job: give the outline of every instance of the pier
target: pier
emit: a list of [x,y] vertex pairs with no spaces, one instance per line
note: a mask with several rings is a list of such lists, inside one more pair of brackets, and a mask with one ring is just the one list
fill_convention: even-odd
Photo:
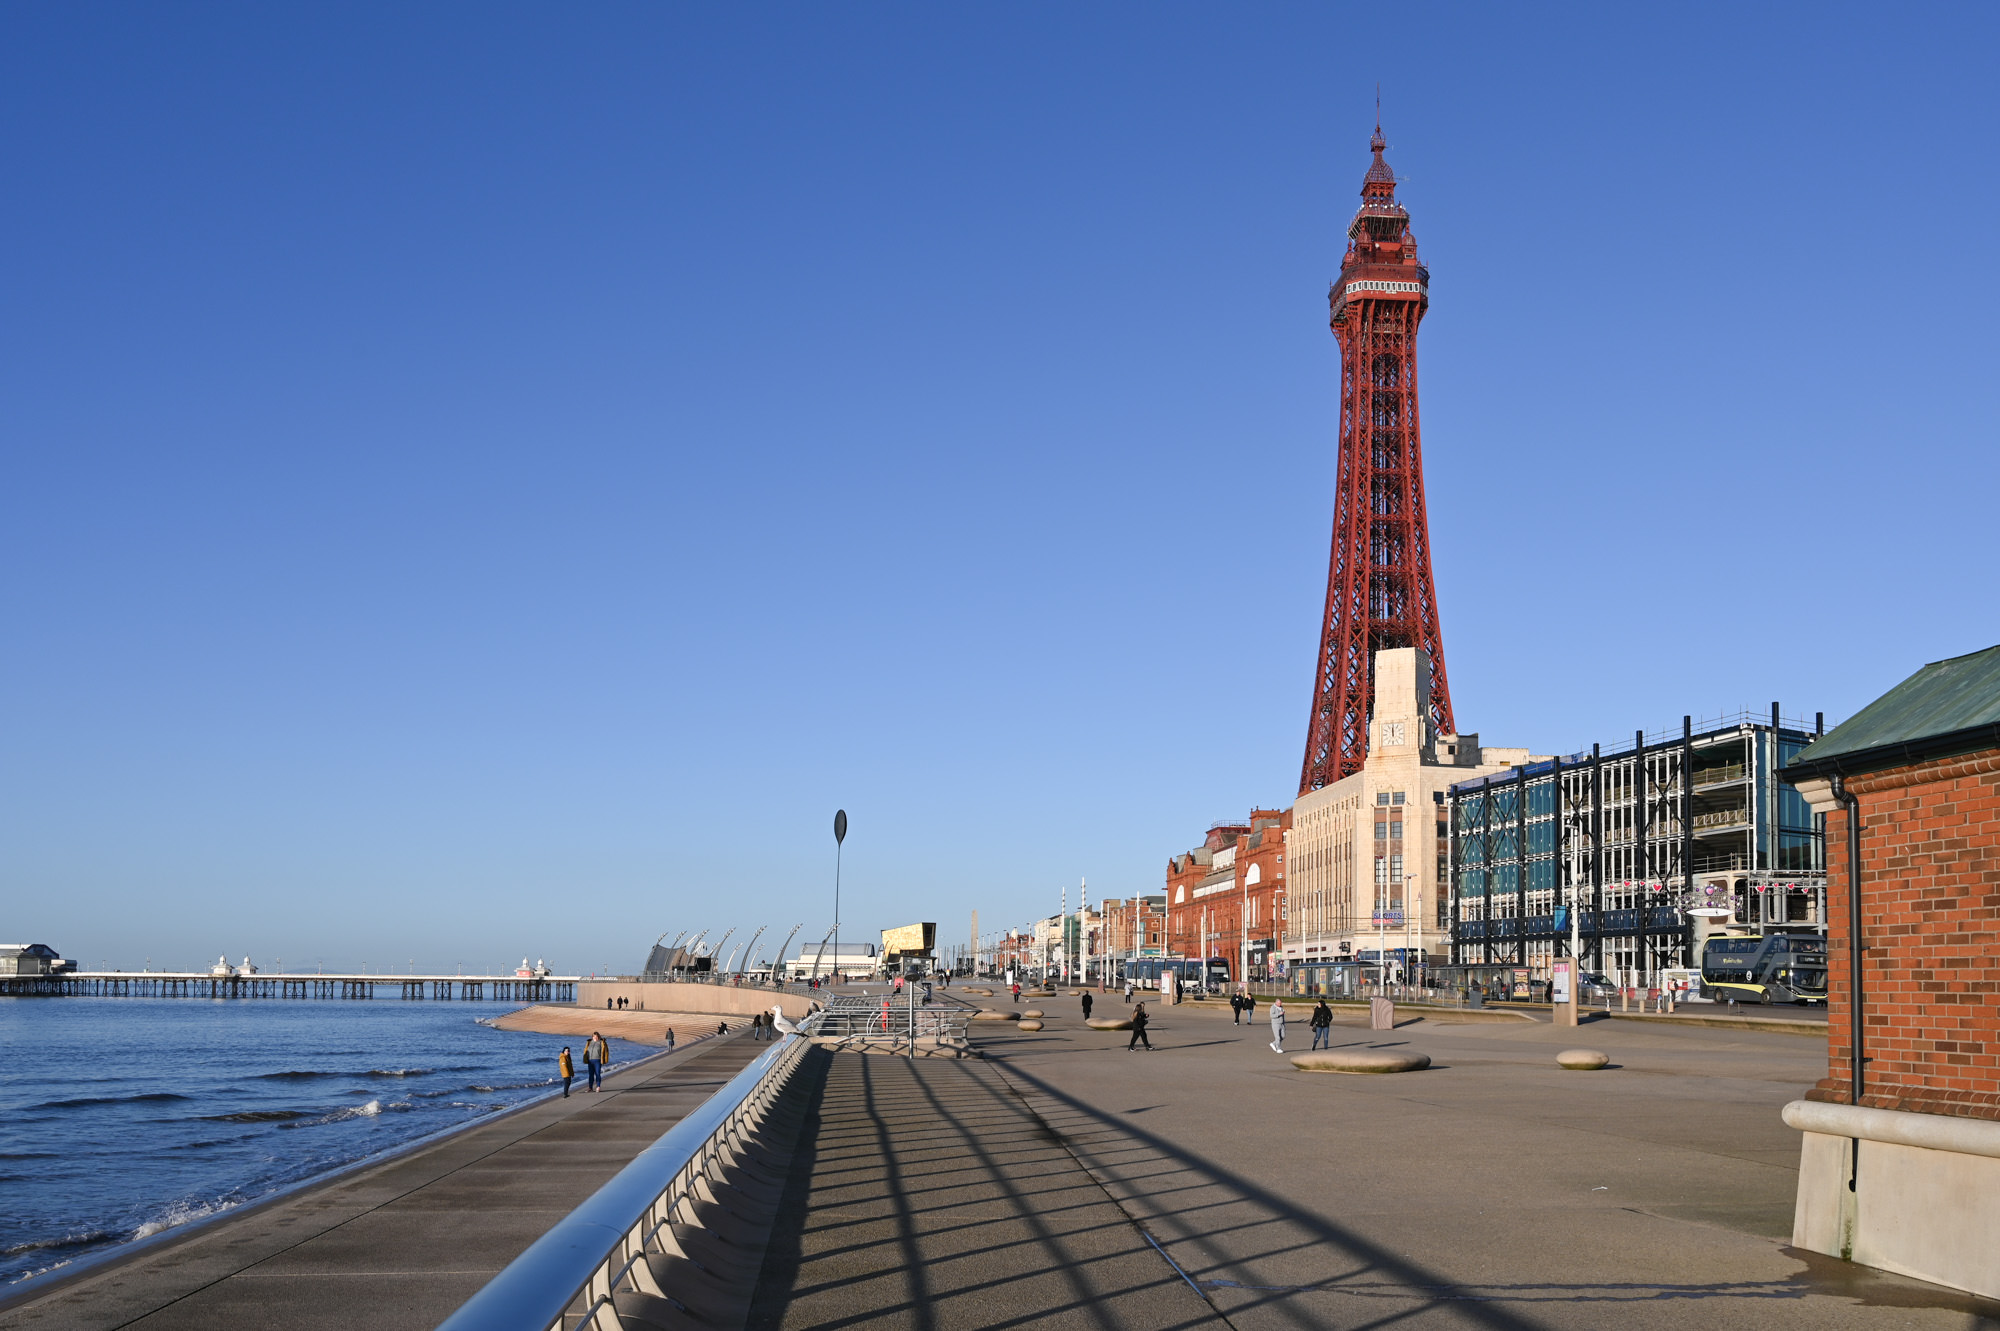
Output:
[[438,975],[363,973],[258,974],[221,976],[205,972],[80,972],[0,977],[0,996],[52,996],[319,999],[368,999],[395,996],[408,1000],[472,1001],[573,1002],[580,976]]

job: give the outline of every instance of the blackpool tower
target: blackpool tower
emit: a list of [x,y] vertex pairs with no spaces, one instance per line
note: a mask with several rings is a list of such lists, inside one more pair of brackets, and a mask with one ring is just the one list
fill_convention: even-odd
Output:
[[1428,654],[1431,667],[1430,718],[1434,733],[1454,732],[1430,554],[1419,433],[1416,344],[1418,327],[1428,304],[1428,271],[1419,260],[1406,209],[1396,201],[1396,178],[1383,157],[1386,146],[1378,124],[1340,275],[1330,290],[1331,326],[1341,349],[1339,451],[1330,568],[1300,793],[1323,787],[1359,770],[1367,754],[1375,651],[1415,646]]

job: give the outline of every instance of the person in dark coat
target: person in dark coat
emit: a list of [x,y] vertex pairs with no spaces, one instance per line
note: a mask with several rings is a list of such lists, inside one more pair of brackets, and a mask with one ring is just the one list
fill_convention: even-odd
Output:
[[1309,1023],[1312,1033],[1312,1049],[1330,1048],[1330,1036],[1331,1014],[1330,1008],[1323,997],[1317,1003],[1311,1015]]
[[1083,1017],[1086,1021],[1090,1020],[1093,1004],[1093,998],[1090,993],[1086,992],[1081,995],[1081,1005]]
[[1128,1044],[1128,1052],[1142,1042],[1148,1051],[1153,1051],[1146,1029],[1149,1019],[1146,1013],[1144,1003],[1137,1003],[1134,1008],[1132,1016],[1132,1034]]
[[1232,1012],[1232,1025],[1240,1025],[1242,1021],[1243,1009],[1243,995],[1239,992],[1232,992],[1230,999],[1230,1004]]

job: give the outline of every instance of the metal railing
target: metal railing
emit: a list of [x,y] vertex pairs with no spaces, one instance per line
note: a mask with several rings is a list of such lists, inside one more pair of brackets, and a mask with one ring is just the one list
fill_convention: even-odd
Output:
[[647,1257],[679,1250],[670,1225],[690,1222],[693,1203],[710,1199],[723,1180],[723,1170],[738,1160],[813,1043],[809,1038],[822,1014],[812,1016],[664,1134],[580,1206],[562,1219],[447,1319],[438,1331],[618,1331],[620,1324],[612,1297],[626,1290],[669,1299],[673,1292],[661,1289]]
[[864,1041],[871,1043],[902,1042],[914,1045],[917,1041],[964,1042],[975,1007],[961,1000],[935,993],[930,1003],[916,1003],[908,992],[902,995],[841,995],[833,997],[828,1008],[820,1014],[814,1034],[821,1039]]

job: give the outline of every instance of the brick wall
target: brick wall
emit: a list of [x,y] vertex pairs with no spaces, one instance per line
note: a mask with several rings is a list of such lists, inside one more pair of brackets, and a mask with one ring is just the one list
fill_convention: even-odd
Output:
[[[1863,1105],[2000,1120],[2000,749],[1858,776],[1847,784],[1861,805],[1865,1071]],[[1827,816],[1829,876],[1829,1075],[1808,1098],[1846,1103],[1850,1098],[1851,1011],[1846,813],[1839,809]]]

